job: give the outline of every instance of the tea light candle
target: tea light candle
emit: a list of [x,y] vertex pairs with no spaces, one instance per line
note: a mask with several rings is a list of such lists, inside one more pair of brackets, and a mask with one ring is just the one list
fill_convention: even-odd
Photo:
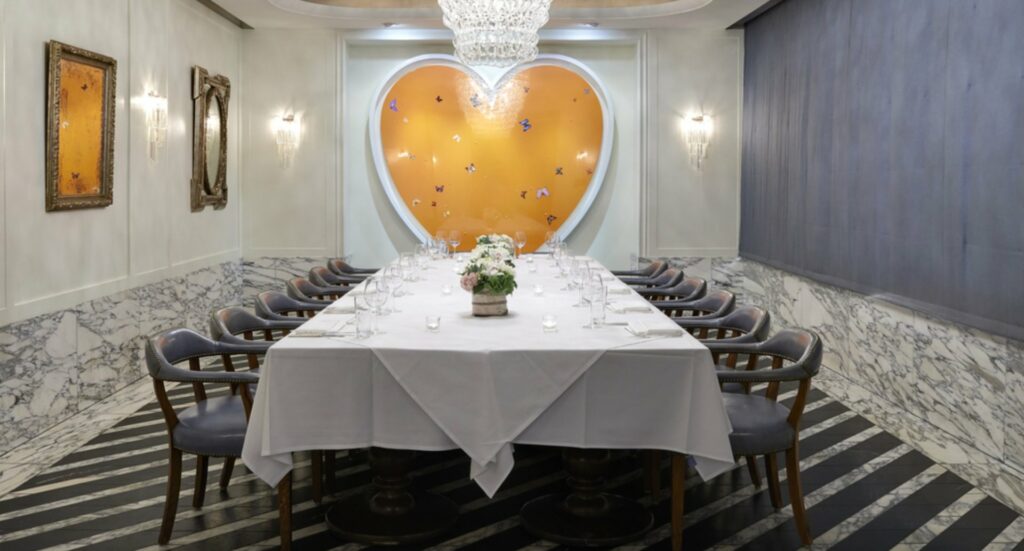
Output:
[[450,295],[452,291],[452,288],[450,284],[443,284],[441,288],[441,291],[443,295]]
[[539,296],[543,295],[544,291],[543,286],[539,284],[535,284],[533,288],[533,291],[535,295]]
[[427,330],[431,332],[438,332],[440,329],[440,316],[426,316],[425,323]]
[[545,332],[552,332],[557,331],[557,317],[551,314],[545,314],[542,319],[542,326]]

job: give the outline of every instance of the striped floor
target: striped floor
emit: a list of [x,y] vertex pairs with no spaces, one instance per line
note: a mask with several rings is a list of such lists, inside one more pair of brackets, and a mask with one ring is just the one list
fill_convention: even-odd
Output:
[[[801,438],[803,485],[816,549],[870,550],[883,549],[1024,549],[1024,518],[817,390],[804,416]],[[155,549],[162,508],[168,451],[162,418],[155,401],[0,499],[0,546],[1,550],[68,549],[122,550]],[[418,461],[415,484],[449,496],[462,507],[456,528],[442,539],[416,548],[479,550],[553,549],[559,546],[530,537],[519,525],[517,513],[525,501],[565,486],[556,449],[517,447],[515,471],[494,499],[487,499],[467,477],[467,459],[455,452],[423,454]],[[737,469],[706,483],[691,475],[686,492],[685,549],[795,549],[799,547],[789,507],[774,511],[764,490],[752,486],[746,469]],[[221,494],[217,486],[220,464],[212,464],[206,506],[201,510],[190,509],[194,459],[186,459],[179,511],[170,548],[195,550],[272,549],[278,547],[276,513],[270,489],[242,468],[236,469],[229,491]],[[294,549],[363,549],[357,545],[338,540],[326,531],[321,518],[332,498],[319,507],[310,500],[309,460],[299,457],[294,498]],[[666,492],[654,499],[644,496],[638,458],[624,453],[616,456],[610,481],[616,492],[642,500],[656,515],[656,527],[645,539],[619,549],[668,549],[668,502]],[[361,453],[339,458],[335,498],[357,491],[370,479]],[[191,401],[189,388],[171,390],[177,405]],[[792,390],[782,396],[792,400]]]

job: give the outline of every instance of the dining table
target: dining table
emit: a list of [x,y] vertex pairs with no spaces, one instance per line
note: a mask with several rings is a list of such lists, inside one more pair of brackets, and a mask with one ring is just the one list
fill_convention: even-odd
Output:
[[354,492],[334,503],[326,513],[326,525],[343,539],[372,544],[410,544],[435,538],[453,526],[459,510],[447,497],[417,489],[409,478],[417,453],[459,449],[469,458],[468,475],[489,498],[495,496],[514,467],[516,445],[561,447],[568,479],[567,491],[531,500],[521,509],[522,526],[539,537],[570,545],[617,544],[639,537],[652,526],[653,516],[637,502],[603,491],[610,450],[658,450],[688,455],[699,475],[707,480],[733,467],[735,461],[729,443],[730,427],[710,351],[592,258],[579,257],[604,284],[607,302],[604,324],[591,324],[591,312],[553,255],[523,255],[515,260],[517,289],[509,296],[507,316],[474,317],[470,294],[458,286],[465,254],[407,262],[400,290],[376,319],[374,333],[356,333],[355,313],[366,284],[358,286],[269,348],[262,368],[241,456],[246,466],[267,484],[276,485],[294,468],[293,452],[367,449],[374,480],[366,492]]

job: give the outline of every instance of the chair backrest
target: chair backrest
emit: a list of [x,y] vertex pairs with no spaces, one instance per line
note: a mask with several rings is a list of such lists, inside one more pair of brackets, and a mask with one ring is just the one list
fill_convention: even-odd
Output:
[[328,269],[338,275],[371,275],[379,270],[376,269],[366,268],[358,268],[351,265],[342,259],[330,259],[327,264]]
[[255,306],[256,314],[262,318],[272,320],[293,320],[297,317],[304,318],[312,317],[319,311],[326,307],[327,302],[314,303],[297,300],[283,293],[275,291],[266,291],[259,294],[256,299]]
[[341,285],[345,283],[342,279],[327,268],[323,266],[317,266],[310,269],[309,274],[309,280],[316,285],[320,286],[337,285]]
[[645,276],[651,278],[656,278],[669,268],[668,262],[661,260],[656,260],[651,262],[648,266],[650,270]]
[[[286,333],[300,326],[305,321],[300,319],[271,321],[257,316],[244,308],[238,307],[230,307],[217,310],[211,314],[210,323],[210,334],[213,340],[223,342],[234,342],[251,341],[255,339],[270,341],[275,340],[275,332],[281,332]],[[236,335],[242,335],[243,339],[237,339]]]
[[286,283],[286,294],[296,300],[313,303],[325,302],[330,303],[344,294],[346,290],[339,287],[324,287],[313,284],[307,278],[297,277],[290,280]]
[[648,287],[659,289],[668,288],[677,285],[684,277],[683,271],[677,268],[668,268],[655,277],[651,278]]
[[642,290],[641,294],[654,301],[680,301],[690,302],[704,297],[707,292],[707,285],[705,280],[701,278],[691,277],[682,277],[681,271],[679,280],[669,287],[659,287],[654,289]]
[[747,342],[760,342],[765,340],[769,334],[771,325],[770,314],[763,309],[755,306],[742,306],[722,318],[717,334],[718,340],[738,343]]
[[[655,303],[668,315],[674,317],[686,317],[706,319],[720,318],[730,313],[735,305],[735,295],[728,291],[719,289],[706,293],[702,298],[677,303],[673,301],[669,303]],[[691,294],[706,289],[706,282],[701,286],[699,278],[687,278],[687,286]],[[685,288],[682,292],[686,292]]]

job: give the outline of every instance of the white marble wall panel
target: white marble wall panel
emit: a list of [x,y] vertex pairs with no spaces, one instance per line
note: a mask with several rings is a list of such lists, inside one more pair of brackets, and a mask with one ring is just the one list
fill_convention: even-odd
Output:
[[316,266],[325,266],[328,259],[324,257],[259,257],[251,259],[246,259],[243,264],[244,270],[244,305],[251,307],[256,296],[259,292],[274,290],[284,292],[286,282],[290,279],[296,277],[308,277],[309,270]]
[[142,348],[146,337],[174,327],[188,327],[206,333],[210,311],[219,307],[242,304],[243,270],[239,260],[198,270],[182,277],[169,279],[86,302],[71,308],[17,322],[0,328],[0,427],[0,455],[144,376],[146,372],[142,362]]

